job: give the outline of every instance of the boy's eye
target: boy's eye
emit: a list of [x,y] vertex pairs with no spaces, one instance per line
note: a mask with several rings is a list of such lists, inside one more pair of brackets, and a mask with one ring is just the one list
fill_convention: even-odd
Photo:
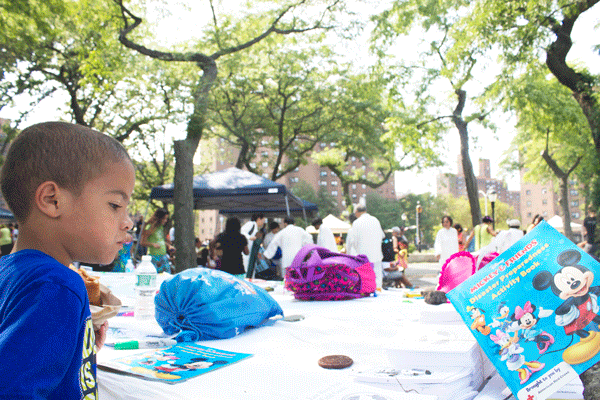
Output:
[[113,203],[109,203],[110,207],[114,209],[115,210],[119,209],[120,207],[121,209],[121,206],[117,204]]

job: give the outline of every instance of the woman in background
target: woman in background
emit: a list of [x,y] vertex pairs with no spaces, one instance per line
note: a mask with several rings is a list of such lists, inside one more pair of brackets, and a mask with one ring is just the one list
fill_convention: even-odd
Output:
[[169,218],[169,214],[167,210],[163,208],[159,208],[154,213],[150,219],[147,222],[142,233],[141,238],[140,245],[147,247],[148,251],[148,254],[152,256],[152,261],[156,268],[158,273],[163,272],[171,273],[171,265],[169,258],[168,251],[174,249],[168,240],[165,236],[164,228]]
[[240,219],[233,217],[227,219],[225,227],[225,231],[219,234],[216,239],[216,242],[219,243],[222,250],[222,254],[220,270],[231,274],[241,279],[245,279],[245,272],[242,258],[242,254],[249,255],[248,242],[245,236],[240,233],[241,227]]
[[435,255],[439,263],[440,267],[444,265],[445,261],[452,255],[458,251],[458,234],[455,228],[452,226],[453,222],[451,216],[444,216],[442,219],[442,228],[438,232],[434,244]]

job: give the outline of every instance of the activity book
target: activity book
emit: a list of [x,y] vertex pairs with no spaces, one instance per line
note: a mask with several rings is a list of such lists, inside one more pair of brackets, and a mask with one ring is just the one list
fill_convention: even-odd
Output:
[[190,342],[184,342],[165,349],[155,349],[130,355],[101,363],[100,368],[119,371],[146,379],[174,383],[182,382],[186,380],[226,366],[251,356],[253,354],[236,353],[203,346]]
[[512,392],[520,400],[544,400],[600,360],[600,333],[598,327],[600,320],[598,298],[600,291],[600,264],[563,235],[543,221],[533,230],[468,279],[446,294]]

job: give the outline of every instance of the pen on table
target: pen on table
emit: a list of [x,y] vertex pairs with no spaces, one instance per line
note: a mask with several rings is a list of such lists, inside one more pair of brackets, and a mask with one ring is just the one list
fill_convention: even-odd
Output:
[[169,347],[177,344],[177,341],[173,339],[147,339],[149,340],[130,341],[118,343],[114,345],[115,350],[141,349],[159,348],[164,347]]

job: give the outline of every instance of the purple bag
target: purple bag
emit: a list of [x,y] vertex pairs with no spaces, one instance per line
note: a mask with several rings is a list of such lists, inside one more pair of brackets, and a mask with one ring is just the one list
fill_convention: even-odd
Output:
[[306,300],[344,300],[364,297],[376,291],[375,275],[373,265],[364,254],[353,256],[333,252],[325,248],[314,245],[306,245],[296,255],[290,267],[286,270],[285,287],[294,293],[295,299]]

